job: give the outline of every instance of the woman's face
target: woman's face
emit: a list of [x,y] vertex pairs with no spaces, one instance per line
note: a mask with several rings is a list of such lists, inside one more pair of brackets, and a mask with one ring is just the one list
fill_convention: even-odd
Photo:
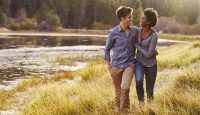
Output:
[[149,26],[149,21],[147,19],[145,14],[143,14],[140,20],[140,26],[143,27]]
[[122,17],[122,19],[123,23],[127,26],[131,26],[132,24],[133,18],[132,17],[132,13],[129,13],[126,17]]

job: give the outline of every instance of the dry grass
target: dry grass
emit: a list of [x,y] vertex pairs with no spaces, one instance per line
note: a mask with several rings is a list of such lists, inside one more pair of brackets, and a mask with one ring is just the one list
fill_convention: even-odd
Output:
[[[18,92],[24,91],[28,88],[43,84],[47,85],[41,89],[38,89],[39,93],[35,94],[22,112],[22,114],[29,115],[78,115],[83,115],[87,114],[96,115],[106,115],[113,114],[114,98],[114,89],[111,78],[107,69],[105,62],[101,59],[96,61],[91,61],[86,68],[75,72],[69,75],[72,79],[75,74],[82,76],[82,82],[75,84],[48,84],[46,83],[51,83],[54,81],[58,81],[62,79],[66,79],[68,75],[66,75],[59,77],[53,77],[36,79],[24,82],[19,86],[12,91]],[[160,69],[159,72],[165,68],[170,69],[174,69],[185,68],[176,74],[172,73],[168,73],[168,76],[173,76],[173,79],[170,77],[166,79],[172,83],[164,89],[158,90],[158,92],[155,92],[155,99],[152,103],[148,104],[143,108],[138,107],[137,97],[135,89],[135,84],[134,79],[131,86],[131,96],[132,109],[134,110],[132,114],[145,114],[143,115],[160,114],[164,115],[173,114],[179,114],[183,115],[194,114],[200,114],[200,64],[198,63],[200,59],[200,42],[185,46],[178,46],[165,50],[161,51],[158,57],[158,64]],[[0,102],[8,98],[8,92],[0,91]],[[157,82],[163,84],[162,80],[166,78],[165,76],[161,75]],[[188,66],[194,63],[197,64],[194,68],[189,68]]]
[[64,55],[60,56],[50,57],[46,55],[42,56],[46,59],[45,60],[51,63],[57,63],[61,65],[65,65],[72,66],[76,63],[73,62],[87,62],[91,61],[102,60],[102,56],[99,54],[95,54],[94,56],[80,55],[75,55],[73,54],[71,55],[67,54],[69,55]]
[[57,81],[59,81],[63,79],[72,79],[74,75],[73,74],[72,72],[65,72],[63,73],[59,73],[48,76],[44,76],[39,78],[40,77],[32,77],[31,79],[23,81],[22,83],[13,89],[11,90],[6,91],[4,90],[0,90],[0,109],[5,109],[8,105],[7,100],[11,99],[9,98],[13,98],[14,94],[18,92],[22,92],[30,88],[45,84],[50,83]]
[[[105,68],[105,64],[102,63],[97,66],[94,66],[94,62],[93,64],[89,64],[87,68],[81,72],[80,71],[80,75],[86,76],[87,75],[91,72],[93,73],[90,75],[91,79],[83,77],[83,81],[79,84],[72,86],[70,86],[67,84],[52,86],[50,86],[41,90],[41,93],[38,93],[33,99],[30,105],[29,104],[25,110],[24,109],[24,114],[56,114],[60,115],[65,114],[81,114],[90,113],[92,114],[93,112],[97,113],[100,111],[105,114],[109,112],[111,112],[113,105],[113,100],[111,80],[109,76],[108,72]],[[51,106],[46,106],[46,105],[50,105]],[[101,71],[98,70],[100,69]]]
[[187,41],[199,41],[200,39],[200,35],[189,35],[175,34],[162,34],[158,36],[161,37],[159,38],[166,39],[174,40]]
[[[67,84],[49,86],[43,89],[37,94],[33,97],[32,101],[28,104],[23,113],[23,114],[30,115],[41,114],[46,115],[53,114],[51,115],[76,114],[93,114],[97,115],[108,114],[113,114],[114,98],[114,91],[112,85],[111,79],[109,76],[108,71],[104,71],[106,66],[103,64],[99,64],[98,67],[94,66],[91,64],[85,71],[89,68],[89,69],[93,68],[93,72],[98,74],[91,74],[92,79],[87,79],[79,84],[71,86]],[[143,109],[139,108],[137,104],[137,100],[135,90],[135,84],[133,81],[131,88],[131,103],[133,103],[132,108],[134,110],[133,114],[180,114],[184,115],[191,114],[198,114],[200,109],[199,110],[200,104],[199,105],[200,97],[200,88],[199,90],[200,84],[200,73],[199,68],[197,70],[196,68],[192,74],[190,69],[182,70],[182,73],[177,75],[173,81],[172,85],[167,88],[167,89],[157,93],[156,98],[151,104],[147,104]],[[100,72],[98,69],[104,70]]]
[[181,68],[187,66],[188,66],[193,63],[198,62],[200,59],[200,42],[195,42],[197,43],[194,43],[188,46],[185,46],[181,45],[169,48],[160,52],[160,54],[158,56],[158,65],[160,70],[168,68]]

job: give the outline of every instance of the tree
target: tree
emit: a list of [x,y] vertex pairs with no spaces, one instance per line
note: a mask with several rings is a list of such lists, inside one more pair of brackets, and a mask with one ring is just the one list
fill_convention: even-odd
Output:
[[48,6],[47,7],[46,3],[43,3],[43,4],[40,9],[38,13],[36,14],[36,18],[39,23],[43,22],[41,21],[46,21],[50,30],[55,30],[59,25],[60,27],[60,19],[58,15],[52,10],[50,10]]
[[133,24],[137,26],[141,25],[140,24],[140,19],[142,15],[143,11],[142,4],[141,6],[141,1],[139,0],[137,0],[134,6],[133,17]]
[[4,25],[3,24],[3,14],[1,8],[0,10],[0,26]]
[[54,6],[55,4],[55,10],[58,15],[60,19],[60,21],[64,28],[65,27],[66,28],[67,27],[68,19],[68,14],[70,9],[69,8],[69,4],[68,0],[55,0]]
[[44,3],[43,4],[39,10],[36,14],[35,17],[39,23],[44,20],[46,20],[46,19],[48,15],[50,10],[47,5],[48,4]]
[[[173,17],[177,20],[182,23],[190,24],[191,25],[197,23],[198,15],[200,18],[200,10],[199,6],[200,4],[199,0],[185,0],[0,0],[0,6],[4,16],[8,16],[8,19],[12,18],[15,20],[20,9],[24,9],[27,14],[27,19],[36,18],[39,23],[38,24],[42,21],[46,21],[48,19],[45,17],[50,17],[54,21],[59,19],[62,26],[66,28],[84,28],[91,29],[94,23],[98,23],[104,25],[104,24],[112,26],[116,25],[118,22],[115,12],[118,7],[122,5],[132,7],[134,8],[133,16],[135,25],[139,26],[140,19],[142,10],[149,7],[153,8],[158,11],[160,17],[161,16]],[[5,21],[9,21],[6,18]]]
[[52,12],[51,14],[50,12],[47,16],[46,21],[49,26],[50,31],[51,30],[55,30],[59,25],[60,27],[60,19],[57,14],[56,14]]
[[94,22],[94,4],[93,6],[94,0],[87,0],[86,5],[85,11],[86,13],[84,20],[84,21],[83,25],[87,28],[91,28]]
[[10,1],[12,0],[0,0],[0,5],[2,9],[2,13],[3,12],[9,16],[10,14]]

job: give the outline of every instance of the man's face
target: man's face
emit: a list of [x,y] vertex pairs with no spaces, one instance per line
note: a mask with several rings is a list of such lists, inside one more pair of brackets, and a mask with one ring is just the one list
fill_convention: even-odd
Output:
[[127,26],[131,26],[132,24],[133,19],[132,14],[133,13],[129,13],[126,17],[122,17],[122,22]]

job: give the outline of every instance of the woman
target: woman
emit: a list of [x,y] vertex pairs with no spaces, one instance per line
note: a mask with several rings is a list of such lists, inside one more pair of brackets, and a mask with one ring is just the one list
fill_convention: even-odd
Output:
[[140,26],[139,31],[136,41],[136,37],[133,37],[133,44],[134,42],[136,49],[137,47],[136,62],[135,72],[136,82],[136,88],[139,102],[142,106],[144,103],[144,90],[143,86],[144,76],[145,75],[146,82],[146,86],[147,98],[148,102],[154,99],[154,94],[153,92],[157,74],[157,61],[154,52],[156,48],[158,37],[157,33],[152,29],[157,23],[157,19],[158,15],[157,16],[157,11],[152,8],[149,8],[145,9],[140,21],[141,28]]

